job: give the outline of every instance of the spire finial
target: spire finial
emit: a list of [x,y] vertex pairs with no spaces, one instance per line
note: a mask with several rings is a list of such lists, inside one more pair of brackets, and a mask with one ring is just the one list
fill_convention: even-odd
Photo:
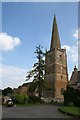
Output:
[[74,70],[77,70],[76,65],[74,66]]

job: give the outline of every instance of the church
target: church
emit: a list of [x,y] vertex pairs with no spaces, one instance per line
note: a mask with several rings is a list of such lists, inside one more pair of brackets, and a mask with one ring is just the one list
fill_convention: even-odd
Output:
[[48,87],[48,88],[44,93],[44,95],[45,99],[50,100],[57,101],[61,101],[65,100],[63,98],[63,91],[66,90],[66,87],[68,83],[68,79],[67,64],[67,60],[66,49],[62,49],[61,46],[59,35],[58,31],[58,27],[56,19],[56,16],[54,15],[53,25],[52,27],[52,31],[51,42],[49,51],[46,51],[45,62],[45,81]]

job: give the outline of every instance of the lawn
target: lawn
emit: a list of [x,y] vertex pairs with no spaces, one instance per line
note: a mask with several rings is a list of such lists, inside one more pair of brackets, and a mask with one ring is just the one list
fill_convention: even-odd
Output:
[[66,113],[80,117],[80,107],[74,107],[66,106],[62,106],[64,107],[60,107],[59,110],[65,113]]

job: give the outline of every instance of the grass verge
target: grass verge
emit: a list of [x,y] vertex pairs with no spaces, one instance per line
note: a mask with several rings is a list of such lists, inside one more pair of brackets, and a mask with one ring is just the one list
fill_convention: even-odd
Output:
[[62,106],[64,107],[60,107],[59,110],[65,113],[79,117],[80,117],[80,107],[74,107],[66,106]]

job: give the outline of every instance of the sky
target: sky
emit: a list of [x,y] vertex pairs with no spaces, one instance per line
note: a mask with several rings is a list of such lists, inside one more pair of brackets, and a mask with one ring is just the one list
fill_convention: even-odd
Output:
[[72,72],[75,65],[78,67],[78,45],[80,42],[78,42],[78,33],[80,33],[80,29],[78,26],[78,3],[76,2],[28,2],[3,2],[2,5],[2,32],[0,32],[0,53],[2,53],[2,55],[0,58],[0,78],[2,78],[2,86],[0,80],[0,88],[4,88],[9,87],[15,88],[24,83],[26,83],[26,79],[27,71],[31,70],[33,65],[36,61],[35,55],[34,52],[36,47],[40,44],[43,46],[43,50],[45,51],[46,47],[49,51],[50,47],[51,37],[53,18],[54,18],[54,13],[56,16],[61,44],[62,48],[66,47],[67,53],[67,54],[68,74],[70,79],[70,77]]
[[80,0],[0,0],[3,2],[78,2]]

